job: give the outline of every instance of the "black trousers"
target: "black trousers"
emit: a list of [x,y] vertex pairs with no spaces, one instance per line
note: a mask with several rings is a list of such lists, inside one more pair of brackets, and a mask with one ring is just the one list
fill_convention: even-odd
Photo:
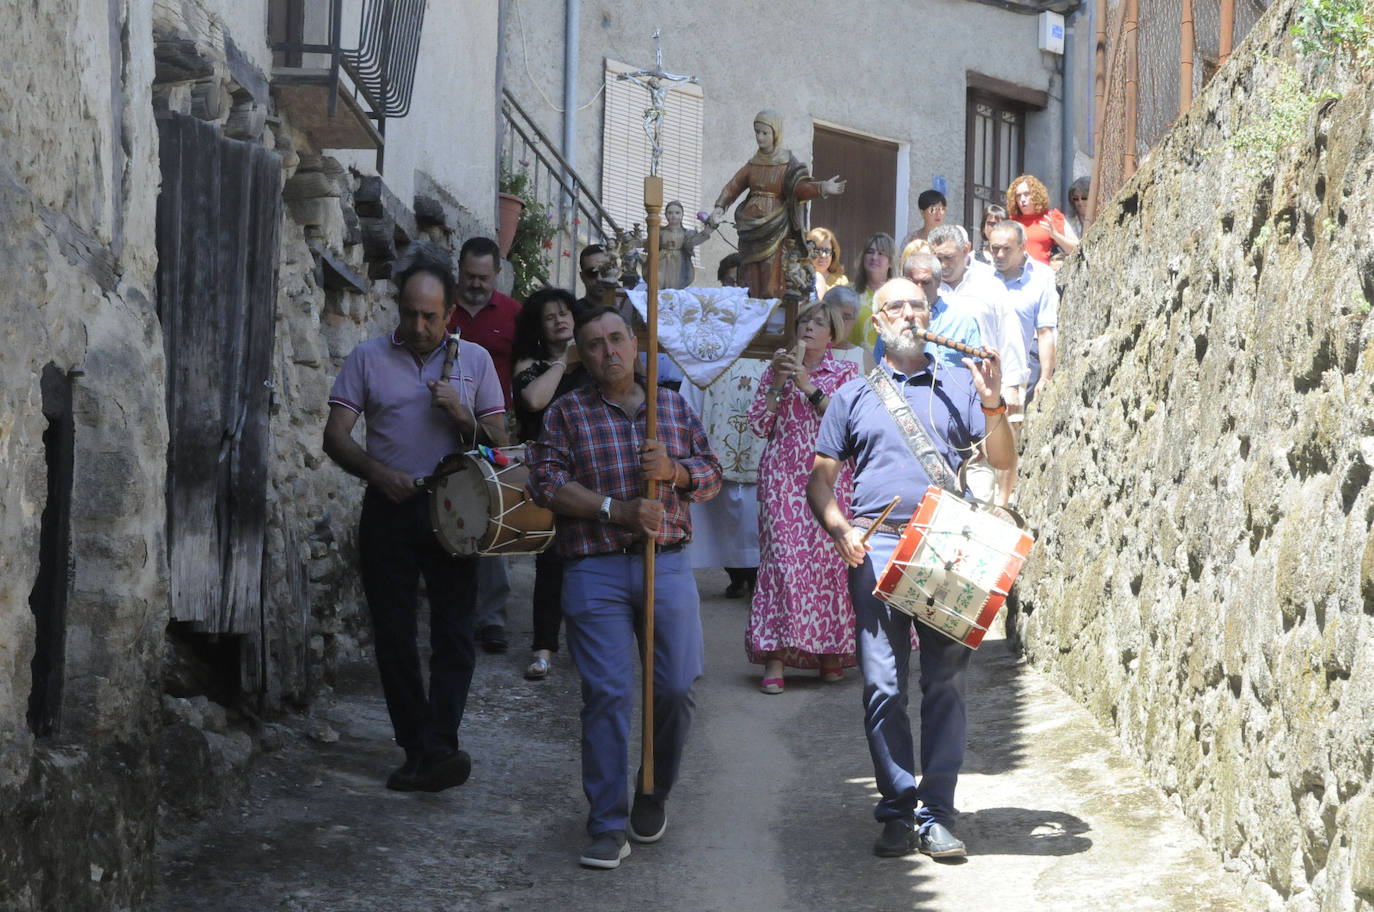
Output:
[[[417,495],[397,505],[369,487],[364,499],[359,530],[360,571],[373,627],[378,668],[397,743],[409,753],[446,754],[458,748],[457,731],[462,718],[475,663],[474,626],[476,579],[476,559],[451,557],[440,546],[430,527],[427,498]],[[423,575],[430,608],[430,676],[427,690],[422,674],[417,639],[418,580]]]
[[564,568],[564,559],[557,553],[555,545],[550,545],[546,550],[536,555],[532,607],[533,634],[532,639],[532,649],[557,652],[559,647],[559,635],[562,619],[562,595]]

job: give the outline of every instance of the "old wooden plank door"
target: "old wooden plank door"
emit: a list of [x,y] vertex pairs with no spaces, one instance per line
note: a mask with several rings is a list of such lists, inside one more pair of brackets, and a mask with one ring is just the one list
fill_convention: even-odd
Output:
[[258,145],[224,138],[217,126],[177,114],[158,117],[163,187],[158,206],[158,302],[167,359],[167,404],[170,435],[167,492],[172,618],[205,633],[244,635],[244,688],[255,691],[263,684],[262,582],[268,468],[270,387],[281,217],[281,163],[278,155]]

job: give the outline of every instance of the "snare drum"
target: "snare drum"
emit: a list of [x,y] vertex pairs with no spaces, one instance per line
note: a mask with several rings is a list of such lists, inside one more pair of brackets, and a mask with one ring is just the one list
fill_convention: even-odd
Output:
[[936,486],[930,486],[901,537],[873,592],[875,597],[972,649],[977,649],[1034,544],[1031,536],[1016,526]]
[[524,462],[524,446],[515,446],[489,451],[504,456],[508,464],[496,465],[480,451],[450,454],[441,461],[433,474],[424,481],[429,493],[432,528],[442,547],[457,556],[542,552],[553,540],[553,512],[534,504],[525,487],[529,472]]

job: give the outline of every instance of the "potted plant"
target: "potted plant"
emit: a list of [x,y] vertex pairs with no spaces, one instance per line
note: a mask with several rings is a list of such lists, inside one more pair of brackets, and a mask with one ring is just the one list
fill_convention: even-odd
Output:
[[512,266],[513,274],[512,296],[520,300],[547,284],[550,266],[549,261],[553,238],[558,230],[547,208],[537,199],[529,185],[529,174],[522,169],[516,170],[503,163],[498,188],[503,197],[510,196],[519,201],[520,209],[511,234],[509,246],[505,243],[506,226],[504,213],[500,230],[504,256]]

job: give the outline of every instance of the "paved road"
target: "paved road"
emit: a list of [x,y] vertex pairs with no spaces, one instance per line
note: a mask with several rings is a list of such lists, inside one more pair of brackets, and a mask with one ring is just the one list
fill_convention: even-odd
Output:
[[[959,831],[972,853],[963,863],[939,864],[927,858],[881,859],[872,856],[874,784],[862,729],[857,676],[827,686],[809,675],[789,678],[785,695],[763,696],[741,649],[747,604],[722,598],[723,573],[700,572],[709,666],[699,686],[699,712],[662,843],[639,848],[614,872],[578,868],[585,808],[579,782],[577,681],[564,653],[546,682],[524,682],[525,649],[481,658],[461,737],[476,762],[469,784],[436,796],[385,791],[381,782],[399,760],[371,666],[349,669],[331,701],[314,709],[315,719],[340,735],[333,743],[295,737],[255,765],[251,786],[241,804],[198,824],[168,821],[160,848],[159,910],[685,910],[1053,910],[1208,910],[1244,912],[1269,906],[1267,895],[1225,870],[1189,825],[1079,708],[1037,672],[1018,662],[1002,639],[988,639],[973,661],[968,760],[959,786]],[[513,626],[527,643],[530,560],[514,564]]]

